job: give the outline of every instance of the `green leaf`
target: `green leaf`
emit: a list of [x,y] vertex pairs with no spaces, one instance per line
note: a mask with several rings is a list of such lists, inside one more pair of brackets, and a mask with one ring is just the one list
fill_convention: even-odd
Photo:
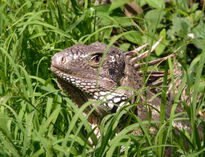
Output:
[[141,0],[139,1],[140,7],[141,7],[147,4],[147,0]]
[[125,4],[131,1],[134,1],[132,0],[113,0],[111,5],[109,9],[109,12],[124,5]]
[[189,8],[187,0],[176,0],[174,1],[175,3],[177,8],[181,10],[182,11],[188,12],[189,10]]
[[120,45],[120,49],[126,51],[128,51],[128,49],[130,46],[130,44],[128,43],[124,43]]
[[174,34],[175,35],[177,34],[178,36],[183,37],[187,37],[188,32],[191,26],[190,20],[189,22],[186,18],[182,18],[180,17],[174,16],[172,20],[173,25],[172,27],[172,31]]
[[141,44],[142,42],[142,40],[141,33],[137,31],[131,31],[133,32],[125,35],[123,36],[129,41],[136,44]]
[[205,39],[194,39],[193,42],[196,47],[200,49],[205,49]]
[[196,26],[193,30],[193,31],[195,38],[200,38],[205,39],[205,23],[200,23],[200,24]]
[[161,25],[159,25],[162,19],[166,12],[158,9],[153,9],[155,10],[152,10],[146,13],[145,18],[146,23],[147,21],[148,26],[148,30],[151,30],[159,27]]
[[111,28],[107,28],[109,29],[104,30],[104,38],[107,39],[105,38],[109,39],[111,35],[113,29]]
[[118,24],[124,27],[133,26],[133,22],[130,18],[124,17],[120,17],[116,16],[112,18],[118,23],[116,24]]
[[6,135],[7,136],[10,138],[11,138],[9,132],[10,134],[10,124],[12,120],[13,119],[9,119],[11,118],[5,113],[0,112],[0,122],[1,120],[0,126],[0,130],[4,132]]
[[200,19],[203,15],[203,12],[201,10],[197,10],[194,14],[194,20],[196,23],[199,19],[200,21]]
[[193,30],[194,36],[193,42],[196,47],[200,49],[205,49],[205,25],[204,23],[200,23],[200,24],[196,26]]
[[165,0],[147,0],[147,2],[150,6],[154,8],[159,9],[165,8]]
[[163,39],[160,44],[159,44],[155,50],[156,55],[159,56],[164,52],[164,50],[168,44],[169,43],[166,39],[166,31],[164,28],[160,33],[159,38],[163,37]]

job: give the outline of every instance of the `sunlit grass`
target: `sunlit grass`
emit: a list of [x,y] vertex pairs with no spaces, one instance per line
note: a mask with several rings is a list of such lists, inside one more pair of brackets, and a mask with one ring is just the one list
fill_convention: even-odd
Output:
[[[149,2],[150,8],[132,18],[125,16],[123,10],[123,4],[113,3],[109,10],[110,5],[102,6],[94,6],[94,2],[85,0],[83,4],[73,0],[69,1],[24,1],[0,1],[0,156],[121,156],[163,156],[167,147],[172,149],[171,156],[205,156],[205,137],[200,137],[205,125],[203,116],[198,116],[199,112],[204,114],[205,91],[204,80],[205,49],[204,44],[205,34],[204,14],[202,9],[172,2],[165,7],[160,1],[158,6]],[[91,104],[99,105],[100,102],[88,102],[79,109],[57,86],[56,81],[50,70],[50,61],[53,54],[77,43],[88,44],[98,41],[111,45],[115,45],[126,51],[148,42],[150,46],[163,35],[164,38],[156,53],[149,56],[147,61],[172,53],[176,55],[175,59],[170,58],[165,64],[154,68],[165,70],[164,84],[162,94],[161,117],[160,121],[154,121],[150,119],[143,121],[129,109],[138,104],[127,105],[117,113],[107,115],[102,121],[100,127],[101,135],[98,139],[86,118],[82,113],[85,108]],[[179,91],[173,97],[172,107],[168,118],[164,118],[166,108],[165,101],[167,97],[166,77],[174,76],[174,66],[178,61],[182,68],[181,85],[176,87],[175,77],[171,77],[172,91]],[[178,120],[185,120],[189,122],[192,129],[191,134],[184,130],[179,130],[177,134],[171,123]],[[125,125],[120,131],[118,127],[125,112],[132,118],[132,123]],[[183,105],[185,109],[182,113],[176,114],[175,112],[177,105]],[[158,130],[155,134],[147,128],[151,125]],[[189,98],[187,102],[180,98],[182,93]],[[188,36],[189,32],[195,34],[193,39]],[[185,114],[188,118],[181,118],[178,114]],[[186,86],[188,87],[185,93],[182,89]],[[157,21],[155,15],[159,16]],[[168,76],[168,69],[171,74]],[[169,10],[174,10],[174,14]],[[144,68],[146,74],[147,68]]]

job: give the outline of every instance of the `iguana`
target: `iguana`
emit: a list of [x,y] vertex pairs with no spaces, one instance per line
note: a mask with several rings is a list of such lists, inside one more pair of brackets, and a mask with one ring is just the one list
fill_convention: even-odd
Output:
[[[146,120],[146,108],[144,103],[138,103],[145,101],[144,92],[146,89],[147,103],[152,105],[156,109],[160,110],[161,99],[157,97],[153,97],[154,95],[148,87],[144,87],[142,72],[139,70],[144,63],[139,63],[148,55],[149,51],[139,54],[139,51],[146,47],[147,44],[141,46],[133,51],[125,52],[113,46],[108,48],[106,44],[96,42],[89,45],[82,45],[78,44],[66,49],[65,50],[54,55],[52,59],[51,71],[56,73],[58,85],[79,107],[87,101],[90,100],[104,100],[95,110],[89,118],[90,123],[95,124],[99,124],[102,118],[107,114],[118,111],[119,108],[128,103],[133,103],[138,99],[137,110],[137,114],[142,120]],[[148,71],[149,80],[154,80],[164,76],[163,72],[154,72]],[[162,62],[173,55],[171,55],[149,62],[148,65],[153,65]],[[159,120],[159,113],[154,109],[152,109],[152,120]],[[166,114],[168,118],[171,109],[171,105],[166,105]],[[150,50],[152,53],[162,39],[160,39]],[[117,88],[121,86],[132,87],[135,91],[123,88]],[[85,114],[86,114],[95,106],[91,106],[85,110]],[[101,61],[102,65],[100,66]]]

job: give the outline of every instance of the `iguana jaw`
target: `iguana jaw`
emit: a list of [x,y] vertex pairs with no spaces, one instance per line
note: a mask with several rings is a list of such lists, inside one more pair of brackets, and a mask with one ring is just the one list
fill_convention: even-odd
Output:
[[68,73],[68,69],[66,72],[61,70],[60,70],[52,65],[51,67],[51,71],[56,74],[56,76],[60,79],[65,80],[63,81],[68,83],[68,85],[71,84],[77,88],[78,88],[84,91],[85,92],[91,93],[97,91],[95,90],[96,88],[96,81],[94,80],[82,78],[81,77],[77,75],[73,75],[73,72],[72,74]]

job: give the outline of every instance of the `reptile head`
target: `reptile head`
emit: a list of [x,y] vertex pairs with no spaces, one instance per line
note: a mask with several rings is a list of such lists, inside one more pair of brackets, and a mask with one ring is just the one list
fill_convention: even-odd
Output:
[[[73,90],[78,90],[80,93],[82,90],[84,95],[87,94],[93,98],[98,100],[103,98],[115,89],[120,86],[120,81],[124,74],[125,64],[124,53],[120,50],[115,47],[110,47],[107,53],[103,59],[102,65],[99,71],[99,66],[102,59],[103,54],[106,50],[107,45],[97,42],[90,45],[76,45],[54,55],[52,59],[51,71],[53,71],[57,76],[59,85],[63,88],[66,86],[70,88],[64,89],[68,93],[72,91],[70,91],[71,85]],[[122,94],[112,93],[112,96],[108,97],[112,102],[117,103],[121,100],[123,100],[118,97],[125,99]],[[80,97],[77,94],[76,97]]]
[[[140,71],[136,70],[144,63],[134,64],[147,56],[148,51],[146,51],[140,55],[137,53],[142,49],[148,45],[146,44],[132,51],[124,53],[123,51],[113,46],[107,50],[107,45],[97,42],[90,45],[75,45],[72,47],[65,49],[65,50],[54,55],[52,59],[51,71],[52,71],[57,75],[57,79],[59,87],[65,91],[68,95],[77,105],[81,105],[88,100],[93,99],[100,100],[104,100],[109,103],[105,103],[102,108],[106,111],[112,111],[117,109],[113,104],[122,104],[130,96],[134,93],[125,89],[114,91],[117,87],[122,86],[127,86],[132,87],[137,90],[141,89],[142,85],[142,78],[140,75]],[[151,65],[158,63],[166,59],[167,58],[162,58],[158,60],[148,63]],[[159,43],[161,39],[152,47],[151,52],[154,50]],[[156,77],[152,75],[153,78],[158,78],[158,72]],[[106,53],[105,57],[102,56]],[[102,61],[102,65],[100,66],[101,61]]]

